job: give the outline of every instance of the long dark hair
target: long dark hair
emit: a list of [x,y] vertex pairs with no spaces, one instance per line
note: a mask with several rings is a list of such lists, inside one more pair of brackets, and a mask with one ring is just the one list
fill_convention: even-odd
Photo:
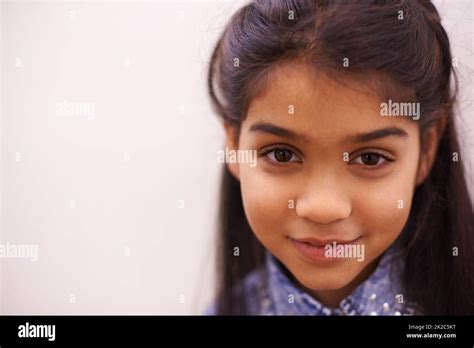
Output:
[[[421,106],[422,114],[418,121],[422,145],[429,129],[444,122],[444,126],[431,170],[425,181],[416,188],[409,218],[410,232],[405,241],[406,270],[403,281],[408,299],[418,303],[426,314],[474,314],[474,240],[472,203],[468,192],[456,130],[454,115],[457,82],[452,63],[449,39],[441,23],[438,12],[430,1],[414,0],[333,1],[315,0],[254,0],[234,14],[216,45],[211,58],[208,77],[209,94],[216,112],[224,122],[236,128],[238,134],[251,100],[265,85],[273,69],[280,63],[295,59],[302,59],[335,78],[345,75],[376,82],[380,93],[394,93],[406,90]],[[254,236],[244,213],[239,183],[224,166],[219,219],[217,314],[248,314],[241,285],[244,276],[264,263],[264,248]],[[233,249],[239,247],[239,257],[234,256]],[[347,57],[349,66],[342,65]]]

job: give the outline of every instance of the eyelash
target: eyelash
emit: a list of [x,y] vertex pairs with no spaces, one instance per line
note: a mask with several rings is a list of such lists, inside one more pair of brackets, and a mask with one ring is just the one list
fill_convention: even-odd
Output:
[[[386,166],[395,161],[396,160],[391,158],[381,153],[376,150],[371,150],[362,153],[356,157],[356,159],[361,158],[363,155],[374,154],[379,157],[379,160],[383,158],[383,162],[375,165],[367,165],[363,163],[358,163],[353,159],[348,161],[349,164],[357,164],[362,165],[365,169],[370,170],[374,170],[382,168]],[[301,160],[297,161],[291,161],[291,159],[286,162],[280,162],[273,160],[268,157],[268,154],[273,153],[278,150],[282,150],[289,151],[292,155],[292,159],[294,155],[295,156],[300,157],[292,149],[284,147],[276,147],[266,150],[262,153],[260,155],[266,162],[272,165],[279,166],[286,166],[290,163],[295,163],[293,162],[301,163]],[[275,157],[275,155],[272,156]]]
[[383,162],[381,164],[379,163],[375,165],[367,165],[361,162],[355,163],[355,159],[348,161],[349,164],[354,164],[361,165],[367,170],[375,170],[380,169],[386,166],[395,161],[395,159],[391,158],[376,150],[366,150],[368,151],[362,153],[356,157],[356,159],[360,158],[364,155],[372,154],[378,156],[379,160],[383,158]]
[[[295,157],[296,155],[299,159],[301,157],[300,156],[296,154],[294,150],[291,149],[286,147],[280,146],[281,147],[276,147],[269,149],[263,151],[259,156],[263,158],[266,162],[272,165],[279,166],[286,166],[290,163],[296,163],[294,162],[301,163],[301,159],[298,161],[291,161],[291,158],[289,161],[285,162],[280,162],[273,160],[268,157],[268,154],[273,153],[276,151],[280,150],[289,151],[292,155],[292,159],[294,155]],[[273,157],[275,156],[274,154]]]

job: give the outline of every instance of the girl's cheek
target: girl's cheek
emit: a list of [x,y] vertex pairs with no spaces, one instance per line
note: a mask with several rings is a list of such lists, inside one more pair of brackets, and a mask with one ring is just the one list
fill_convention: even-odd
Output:
[[280,225],[280,229],[285,220],[289,215],[289,201],[293,192],[292,184],[282,176],[272,177],[265,173],[258,172],[255,168],[246,168],[240,171],[240,178],[242,195],[245,212],[251,226],[256,234],[275,232],[275,227]]
[[398,236],[401,232],[408,218],[412,200],[413,188],[409,185],[404,184],[399,176],[389,182],[381,183],[369,190],[363,195],[358,195],[353,202],[353,207],[356,218],[360,219],[359,224],[365,228],[371,242],[382,247],[388,247]]

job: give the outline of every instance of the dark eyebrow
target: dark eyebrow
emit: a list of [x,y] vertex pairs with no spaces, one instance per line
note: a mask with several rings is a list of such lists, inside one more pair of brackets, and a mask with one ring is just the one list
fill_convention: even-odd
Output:
[[298,139],[304,142],[308,142],[309,139],[305,136],[284,128],[268,123],[260,122],[256,122],[248,129],[252,132],[259,132],[266,133],[294,140]]
[[[390,127],[376,130],[370,132],[351,135],[345,138],[343,142],[367,142],[387,137],[391,137],[404,138],[409,137],[406,131],[401,128],[397,127]],[[309,142],[309,138],[303,134],[299,134],[293,131],[274,125],[270,123],[260,122],[256,122],[248,129],[252,132],[260,132],[274,135],[286,138],[292,140],[300,140],[304,142]]]
[[366,133],[362,133],[350,136],[345,139],[346,142],[367,142],[382,138],[389,137],[405,138],[409,136],[404,129],[397,127],[388,127],[390,128],[385,128],[373,131]]

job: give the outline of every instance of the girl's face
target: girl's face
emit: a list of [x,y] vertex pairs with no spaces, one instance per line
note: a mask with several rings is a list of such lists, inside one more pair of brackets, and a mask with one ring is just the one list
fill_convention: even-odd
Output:
[[[264,92],[252,100],[246,119],[242,124],[237,145],[233,128],[227,127],[228,146],[236,150],[256,150],[258,159],[256,167],[247,163],[229,164],[229,169],[240,182],[245,213],[256,236],[265,247],[284,264],[298,283],[322,302],[335,306],[355,288],[376,266],[378,258],[399,236],[408,218],[415,186],[419,180],[418,169],[420,151],[418,125],[407,117],[381,116],[381,101],[374,96],[360,92],[360,86],[335,82],[321,74],[315,76],[303,64],[278,66]],[[352,257],[347,252],[335,258],[324,257],[324,245],[333,244],[333,240],[354,247]],[[311,245],[300,240],[312,237]]]

